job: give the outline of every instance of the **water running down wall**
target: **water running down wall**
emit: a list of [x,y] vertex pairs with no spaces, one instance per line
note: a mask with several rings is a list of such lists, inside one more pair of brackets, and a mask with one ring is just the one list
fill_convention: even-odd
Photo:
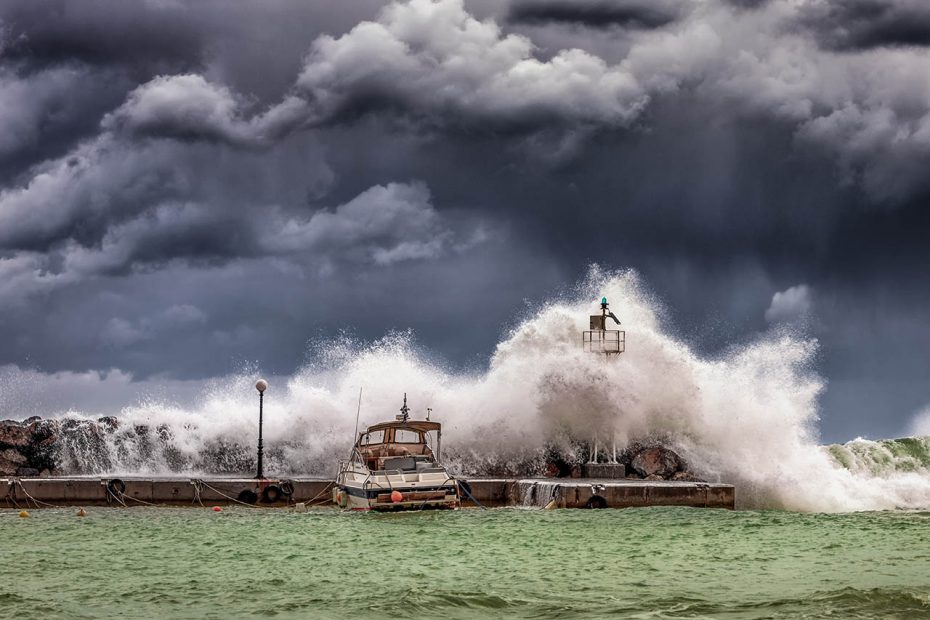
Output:
[[[692,470],[709,481],[735,483],[740,507],[774,507],[818,512],[930,507],[930,459],[910,458],[902,468],[884,461],[866,446],[821,448],[817,441],[818,398],[825,384],[812,368],[817,342],[785,332],[772,332],[714,359],[701,357],[662,327],[660,306],[633,272],[604,272],[594,269],[572,294],[551,301],[518,325],[498,344],[486,371],[470,374],[452,373],[425,359],[407,335],[391,335],[369,346],[345,339],[322,346],[316,360],[285,381],[272,384],[265,401],[266,471],[291,474],[333,474],[336,461],[346,455],[352,434],[359,387],[364,387],[361,425],[393,418],[406,391],[416,419],[425,417],[427,406],[444,426],[444,459],[464,474],[508,473],[526,475],[541,472],[547,445],[568,455],[579,449],[579,440],[597,436],[602,445],[659,436],[688,461]],[[153,402],[126,407],[114,431],[80,432],[94,418],[77,413],[68,414],[63,434],[63,468],[74,473],[217,473],[250,471],[257,425],[253,372],[215,386],[189,411]],[[580,335],[604,294],[627,331],[627,352],[610,360],[581,351]]]

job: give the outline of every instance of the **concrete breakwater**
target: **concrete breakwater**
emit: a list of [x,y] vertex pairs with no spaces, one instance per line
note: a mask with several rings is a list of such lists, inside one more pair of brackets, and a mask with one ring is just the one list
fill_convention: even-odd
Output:
[[[209,505],[242,503],[273,506],[284,506],[299,503],[310,505],[331,505],[333,480],[320,478],[304,478],[259,480],[243,478],[184,479],[178,478],[12,478],[0,478],[0,506],[14,508],[89,505],[133,506],[148,505]],[[683,506],[734,509],[736,492],[732,485],[700,482],[587,479],[525,479],[485,478],[468,480],[472,495],[484,506],[544,506],[554,501],[559,508],[620,508],[654,506]]]

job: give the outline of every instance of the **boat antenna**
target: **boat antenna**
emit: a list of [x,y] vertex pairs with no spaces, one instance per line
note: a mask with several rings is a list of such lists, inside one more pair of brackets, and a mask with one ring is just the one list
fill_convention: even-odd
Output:
[[428,407],[427,410],[427,415],[426,420],[429,421],[430,419],[430,415],[432,410],[433,409]]
[[358,426],[360,413],[360,409],[362,394],[362,387],[360,387],[359,394],[357,412],[355,427],[355,432],[353,436],[353,444],[357,440],[358,430]]
[[406,422],[409,418],[409,409],[407,405],[407,396],[404,392],[404,399],[402,408],[400,409],[401,415],[397,417],[398,420]]

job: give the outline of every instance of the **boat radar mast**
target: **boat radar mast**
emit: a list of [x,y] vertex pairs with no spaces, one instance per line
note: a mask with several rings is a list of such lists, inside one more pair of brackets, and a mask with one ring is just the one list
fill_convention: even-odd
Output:
[[396,416],[396,420],[399,421],[407,422],[409,418],[409,409],[407,405],[407,396],[404,392],[404,399],[402,408],[400,410],[400,414]]
[[623,353],[625,349],[625,330],[608,330],[606,321],[608,317],[620,326],[620,321],[613,312],[609,311],[609,305],[606,297],[601,298],[601,315],[590,315],[590,329],[583,332],[583,350],[607,355]]

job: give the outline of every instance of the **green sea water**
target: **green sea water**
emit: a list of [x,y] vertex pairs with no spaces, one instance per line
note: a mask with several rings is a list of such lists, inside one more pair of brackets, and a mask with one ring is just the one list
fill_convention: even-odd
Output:
[[0,512],[0,618],[224,618],[266,616],[312,618],[440,617],[445,618],[525,617],[714,618],[930,618],[930,513],[803,514],[772,511],[725,511],[679,508],[547,511],[510,508],[398,514],[361,514],[321,508],[304,514],[287,509],[250,509],[239,507],[216,512],[199,508],[89,508],[87,518],[75,517],[75,508],[36,510],[23,520],[14,509]]

